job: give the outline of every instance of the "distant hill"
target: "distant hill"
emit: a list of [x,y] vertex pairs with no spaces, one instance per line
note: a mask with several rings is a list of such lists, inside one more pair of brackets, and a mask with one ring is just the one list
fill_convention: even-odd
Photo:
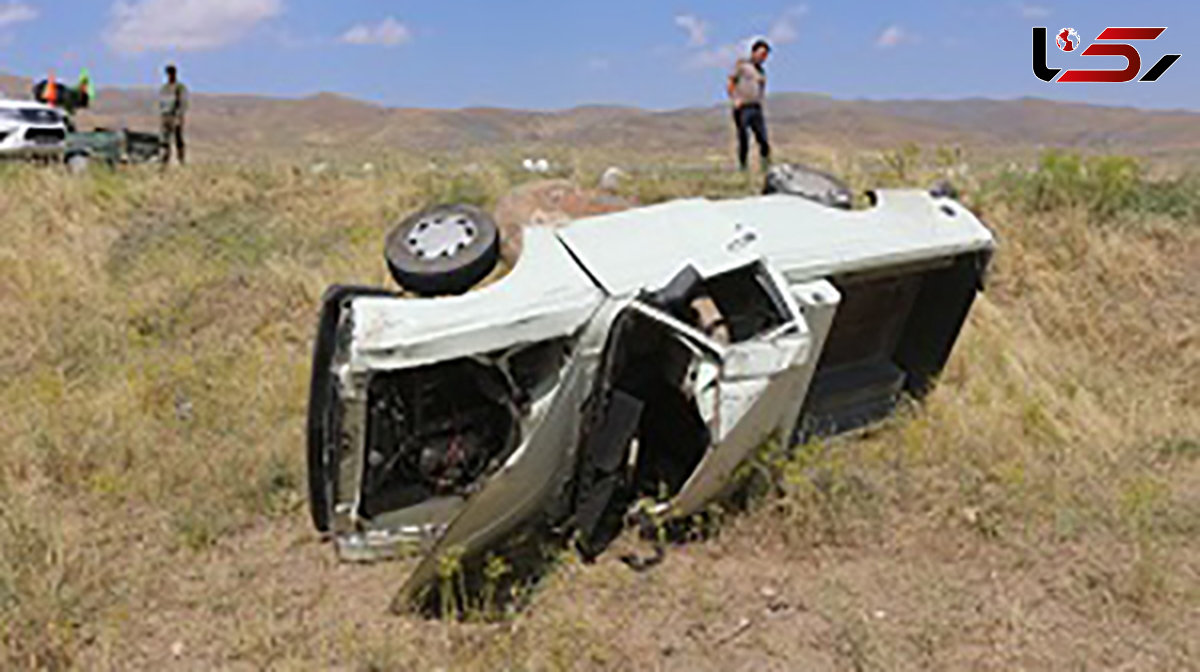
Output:
[[[600,148],[642,154],[726,153],[732,138],[727,109],[721,105],[660,112],[613,106],[586,106],[563,111],[537,112],[490,108],[447,110],[389,108],[328,93],[297,99],[203,93],[193,95],[189,135],[203,152],[266,155],[402,152],[431,153],[497,148],[534,147]],[[805,94],[783,94],[772,97],[768,110],[775,142],[784,148],[823,149],[884,149],[910,142],[926,145],[960,145],[1001,151],[1048,146],[1166,156],[1186,156],[1200,149],[1200,114],[1060,103],[1036,99],[1003,100],[903,101],[840,100]],[[148,88],[101,88],[94,110],[81,114],[79,125],[155,129],[155,91]],[[29,79],[0,74],[0,91],[12,96],[28,97]]]

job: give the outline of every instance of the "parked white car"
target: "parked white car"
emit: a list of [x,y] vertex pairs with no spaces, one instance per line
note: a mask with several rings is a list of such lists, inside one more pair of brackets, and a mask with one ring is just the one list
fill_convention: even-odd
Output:
[[0,99],[0,157],[11,156],[25,157],[30,156],[61,156],[64,149],[68,133],[68,118],[60,111],[48,105],[37,102]]
[[[768,438],[798,439],[847,431],[887,415],[903,395],[922,397],[942,370],[981,283],[993,250],[993,236],[967,208],[942,192],[901,190],[873,193],[873,206],[859,211],[821,176],[783,176],[792,192],[728,201],[684,200],[580,220],[560,229],[527,227],[520,260],[506,279],[457,296],[411,298],[383,289],[335,287],[326,296],[315,349],[309,416],[309,473],[314,524],[332,535],[343,559],[372,560],[417,551],[425,555],[398,597],[397,608],[426,598],[446,554],[471,563],[526,529],[571,536],[588,560],[606,547],[635,508],[661,520],[688,518],[736,487],[738,470]],[[488,272],[499,235],[486,214],[465,205],[427,209],[402,223],[388,239],[388,259],[399,282],[421,293],[459,293]]]

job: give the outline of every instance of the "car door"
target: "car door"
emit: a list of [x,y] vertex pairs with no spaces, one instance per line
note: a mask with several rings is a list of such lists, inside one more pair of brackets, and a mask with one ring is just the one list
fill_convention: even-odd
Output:
[[[661,514],[686,516],[698,510],[733,483],[735,470],[772,434],[789,437],[815,366],[814,337],[783,277],[758,261],[700,281],[694,293],[678,293],[690,299],[716,297],[715,303],[726,310],[719,322],[757,315],[761,317],[725,331],[728,342],[722,342],[704,328],[680,318],[679,302],[656,300],[656,293],[632,302],[626,311],[653,321],[690,349],[690,372],[683,380],[684,391],[707,429],[703,454],[693,462],[683,450],[672,456],[685,462],[686,480],[667,479],[654,491],[659,502],[652,509]],[[593,476],[583,465],[581,489],[588,490],[608,478],[621,463],[662,460],[662,455],[642,455],[662,448],[633,440],[635,418],[631,418],[626,432],[616,432],[612,447],[602,449],[612,457],[594,456],[604,474]],[[625,501],[608,486],[596,497],[579,500],[580,528],[589,544],[586,555],[597,554],[613,532],[593,534],[600,507],[606,507],[611,517]],[[645,483],[634,483],[632,489],[644,497],[648,490]],[[663,410],[633,408],[630,413],[662,414]],[[690,435],[678,434],[670,443],[686,444]],[[583,461],[595,450],[584,445]]]
[[659,512],[671,516],[687,516],[698,511],[734,484],[734,471],[774,434],[786,441],[796,420],[796,412],[811,380],[817,357],[812,331],[782,276],[763,262],[752,270],[763,292],[750,300],[763,302],[779,313],[777,323],[737,342],[724,346],[718,368],[697,382],[696,396],[702,413],[709,413],[713,444],[681,491],[668,502],[658,505]]

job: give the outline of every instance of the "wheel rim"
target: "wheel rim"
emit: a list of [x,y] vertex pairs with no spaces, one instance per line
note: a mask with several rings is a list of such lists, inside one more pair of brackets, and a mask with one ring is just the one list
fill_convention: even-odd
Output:
[[466,249],[478,237],[478,226],[469,216],[458,213],[440,213],[421,218],[408,232],[405,242],[408,249],[415,256],[422,259],[451,258]]

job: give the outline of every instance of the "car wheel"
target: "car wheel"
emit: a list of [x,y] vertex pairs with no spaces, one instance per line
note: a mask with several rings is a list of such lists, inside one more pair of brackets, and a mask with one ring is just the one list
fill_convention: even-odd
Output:
[[786,194],[798,196],[832,207],[843,209],[851,209],[853,200],[853,191],[842,181],[826,173],[804,166],[793,164],[782,164],[773,167],[768,171],[763,194]]
[[66,164],[69,172],[73,174],[82,174],[88,171],[90,164],[90,158],[84,154],[74,154],[66,158]]
[[500,236],[498,228],[492,217],[478,208],[467,205],[443,205],[426,209],[406,218],[387,235],[385,253],[391,275],[402,287],[421,295],[462,294],[485,278],[496,267],[500,254]]

